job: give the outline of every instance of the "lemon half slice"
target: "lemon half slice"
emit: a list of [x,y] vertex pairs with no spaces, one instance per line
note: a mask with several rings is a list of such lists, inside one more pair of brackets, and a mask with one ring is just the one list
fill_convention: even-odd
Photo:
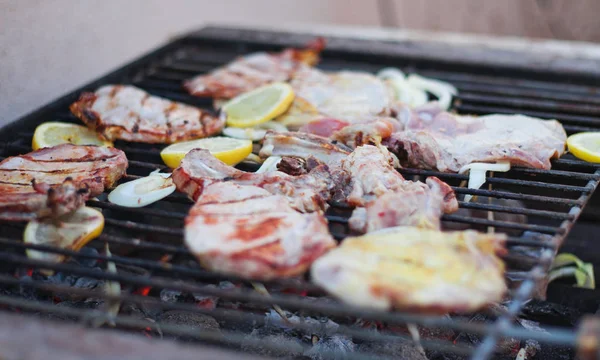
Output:
[[[102,233],[104,226],[104,218],[101,212],[95,209],[88,207],[81,207],[76,211],[53,220],[34,220],[29,222],[24,231],[23,239],[25,243],[50,246],[77,251]],[[42,251],[27,249],[26,252],[28,257],[42,260],[58,262],[62,261],[65,256],[58,254]]]
[[238,164],[252,152],[252,141],[225,137],[213,137],[211,138],[206,138],[172,144],[161,151],[161,157],[164,163],[171,168],[177,168],[182,160],[189,151],[200,148],[209,150],[213,156],[227,164],[232,166]]
[[576,157],[587,162],[600,163],[600,132],[582,132],[584,133],[573,134],[567,138],[567,143],[569,151]]
[[35,150],[46,147],[50,147],[65,143],[69,143],[77,145],[87,145],[110,146],[114,146],[111,142],[102,140],[97,133],[84,126],[74,124],[58,122],[47,122],[38,126],[35,131],[32,142],[32,148]]
[[222,106],[222,110],[226,116],[227,125],[233,127],[251,127],[271,120],[279,116],[288,110],[293,101],[295,96],[292,87],[286,83],[273,83],[240,95],[232,99]]

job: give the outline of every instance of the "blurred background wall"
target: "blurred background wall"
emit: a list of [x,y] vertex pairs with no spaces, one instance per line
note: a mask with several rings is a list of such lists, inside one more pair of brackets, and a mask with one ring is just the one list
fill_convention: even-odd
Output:
[[123,0],[0,0],[0,125],[136,57],[142,53],[168,40],[172,36],[193,29],[206,22],[247,25],[258,24],[280,25],[293,23],[334,24],[365,26],[387,26],[400,28],[590,41],[600,41],[600,30],[596,23],[596,15],[600,9],[600,0],[367,0],[358,1],[336,0]]

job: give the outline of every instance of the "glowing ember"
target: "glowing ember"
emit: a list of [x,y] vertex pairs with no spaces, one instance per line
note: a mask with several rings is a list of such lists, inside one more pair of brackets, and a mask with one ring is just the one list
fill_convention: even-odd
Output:
[[144,287],[140,288],[133,292],[133,294],[137,295],[148,296],[149,293],[151,289],[151,287],[147,286],[149,287]]

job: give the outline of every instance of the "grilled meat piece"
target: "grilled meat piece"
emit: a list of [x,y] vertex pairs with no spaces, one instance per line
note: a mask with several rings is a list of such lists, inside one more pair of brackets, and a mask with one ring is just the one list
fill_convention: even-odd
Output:
[[555,120],[543,120],[522,115],[503,115],[497,114],[482,116],[460,116],[434,109],[428,108],[422,111],[418,108],[412,111],[405,109],[398,112],[400,121],[404,124],[404,131],[397,132],[384,142],[389,149],[396,154],[403,166],[438,170],[444,172],[458,172],[462,166],[475,162],[490,162],[508,160],[512,165],[543,169],[551,169],[550,159],[559,157],[565,152],[566,134],[561,124]]
[[132,86],[118,85],[109,85],[99,88],[95,93],[83,93],[78,101],[69,106],[72,113],[79,118],[91,129],[96,131],[109,141],[118,139],[135,142],[154,143],[170,143],[206,137],[219,133],[223,128],[225,120],[197,108],[151,95],[140,89]]
[[360,233],[367,233],[381,229],[399,226],[414,226],[426,229],[441,229],[440,217],[445,213],[452,213],[458,210],[458,203],[454,192],[450,186],[436,177],[429,177],[425,184],[421,182],[404,181],[393,191],[387,191],[373,200],[354,210],[349,221],[350,229]]
[[101,194],[105,189],[110,187],[125,174],[128,164],[125,154],[120,150],[113,148],[64,144],[38,150],[24,155],[9,157],[0,163],[0,219],[16,221],[23,221],[46,217],[57,217],[75,210],[83,205],[88,198]]
[[406,180],[392,165],[394,158],[381,149],[374,146],[367,145],[356,148],[341,164],[341,170],[348,175],[348,182],[345,189],[337,192],[345,195],[348,204],[356,207],[349,221],[349,225],[352,230],[362,233],[369,232],[384,228],[404,225],[435,229],[440,229],[440,218],[443,213],[450,213],[458,210],[458,203],[454,192],[450,186],[435,177],[429,177],[425,183]]
[[286,49],[279,53],[258,52],[238,58],[232,62],[205,75],[200,75],[184,82],[184,86],[189,93],[196,96],[205,96],[220,99],[229,99],[241,94],[270,83],[290,80],[296,71],[318,63],[318,55],[326,45],[324,39],[320,38],[308,44],[305,49]]
[[310,157],[330,166],[334,166],[339,163],[351,153],[351,149],[339,143],[317,135],[297,132],[275,132],[270,129],[265,136],[259,155],[264,158],[271,156],[280,156],[295,157],[307,160]]
[[295,176],[303,175],[308,173],[307,164],[303,159],[291,157],[283,157],[277,164],[277,170],[290,175]]
[[294,79],[290,82],[296,96],[293,104],[288,112],[277,119],[291,128],[299,127],[313,121],[324,117],[342,120],[349,123],[362,122],[366,119],[370,119],[379,116],[387,116],[391,114],[393,91],[385,82],[369,73],[352,71],[343,71],[332,73],[326,73],[317,69],[305,67],[300,69],[294,74]]
[[441,214],[457,211],[458,205],[455,194],[449,185],[434,177],[430,177],[427,183],[408,181],[394,168],[398,161],[386,148],[369,145],[359,146],[350,154],[343,148],[317,135],[294,133],[277,133],[269,132],[265,138],[261,154],[296,157],[309,160],[313,156],[328,165],[335,186],[332,193],[332,201],[336,203],[345,203],[356,208],[350,220],[349,224],[352,229],[361,233],[387,227],[403,225],[423,226],[429,228],[439,228]]
[[192,253],[198,258],[202,265],[213,271],[249,278],[262,279],[269,279],[299,275],[306,271],[312,262],[336,245],[328,230],[327,222],[322,213],[318,212],[306,214],[297,212],[289,205],[284,196],[272,194],[268,191],[255,186],[239,185],[232,182],[217,182],[207,186],[191,209],[185,221],[185,243]]
[[214,182],[231,181],[241,185],[253,185],[264,189],[271,193],[284,196],[292,207],[302,212],[320,211],[324,209],[333,185],[327,166],[323,165],[317,167],[305,175],[293,176],[277,171],[257,174],[239,170],[225,164],[213,156],[208,150],[196,149],[189,152],[182,161],[180,167],[173,171],[173,180],[179,191],[186,193],[195,200],[201,196],[206,186]]
[[475,311],[491,303],[500,301],[506,290],[504,275],[504,264],[498,256],[506,252],[504,245],[506,236],[502,234],[484,234],[469,230],[461,232],[448,232],[410,227],[400,227],[385,230],[378,234],[374,233],[358,237],[345,239],[340,246],[315,261],[311,268],[312,280],[331,294],[352,305],[381,309],[399,308],[403,310],[441,314],[449,312]]

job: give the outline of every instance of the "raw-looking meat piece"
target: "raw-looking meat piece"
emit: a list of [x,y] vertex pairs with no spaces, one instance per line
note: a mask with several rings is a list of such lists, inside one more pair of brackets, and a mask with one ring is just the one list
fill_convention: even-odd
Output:
[[440,229],[440,217],[445,213],[452,213],[458,209],[458,203],[454,192],[450,186],[435,177],[429,177],[425,183],[406,180],[392,165],[393,158],[377,147],[366,145],[356,148],[341,164],[341,169],[347,176],[349,181],[344,189],[335,193],[338,198],[340,193],[344,195],[348,204],[356,207],[349,221],[349,225],[352,230],[362,233],[373,231],[384,228],[405,225],[436,229]]
[[207,137],[219,133],[223,128],[226,119],[214,115],[192,106],[151,95],[144,91],[133,86],[119,85],[108,85],[100,88],[94,93],[87,92],[82,94],[77,102],[73,103],[70,107],[71,112],[80,119],[91,129],[97,131],[100,135],[109,140],[122,140],[147,143],[170,143]]
[[393,134],[383,143],[397,156],[403,166],[437,170],[444,172],[457,172],[464,166],[474,162],[509,161],[512,165],[543,169],[551,169],[550,159],[559,157],[564,153],[567,135],[561,124],[555,120],[544,120],[522,115],[508,115],[496,114],[481,116],[465,116],[453,114],[429,107],[425,109],[400,109],[396,112],[400,122],[404,124],[404,130]]
[[486,234],[473,231],[442,232],[437,230],[421,229],[413,227],[399,227],[344,240],[341,245],[315,261],[311,268],[312,280],[331,294],[352,305],[380,309],[393,309],[436,314],[476,311],[489,304],[501,301],[507,289],[504,277],[504,264],[498,256],[507,253],[504,244],[506,238],[505,234]]
[[212,271],[236,275],[241,277],[265,280],[299,275],[305,272],[314,260],[336,245],[328,230],[327,221],[321,213],[311,213],[305,214],[295,211],[282,195],[274,195],[267,191],[255,186],[239,185],[232,182],[217,182],[207,186],[190,211],[185,221],[185,243],[190,250],[199,260],[202,265]]
[[212,183],[225,181],[234,182],[241,185],[253,185],[264,189],[271,193],[284,196],[292,207],[302,212],[311,212],[324,210],[332,188],[331,176],[326,165],[322,165],[315,168],[307,174],[298,176],[292,176],[279,171],[260,173],[245,172],[227,165],[214,157],[208,150],[196,149],[189,152],[182,161],[180,167],[174,170],[172,178],[178,190],[187,194],[194,200],[198,199],[202,194],[206,186]]
[[393,96],[393,90],[382,80],[369,73],[353,71],[343,71],[332,73],[327,73],[317,69],[305,67],[296,72],[291,83],[296,96],[293,104],[287,113],[276,119],[290,128],[298,128],[322,117],[337,119],[349,123],[362,122],[366,119],[372,119],[379,116],[389,116],[391,112]]
[[394,191],[385,192],[373,200],[354,210],[349,221],[350,229],[360,233],[367,233],[381,229],[399,226],[414,226],[427,229],[441,229],[440,218],[445,213],[452,213],[458,210],[458,204],[454,192],[450,186],[435,177],[429,177],[425,184],[421,182],[405,181],[398,186]]
[[45,148],[27,154],[7,158],[0,163],[0,219],[16,221],[23,221],[46,217],[57,217],[73,211],[84,205],[86,200],[102,193],[105,189],[110,187],[125,174],[128,164],[125,154],[120,150],[113,148],[93,146],[81,146],[69,144],[64,144]]
[[200,75],[185,81],[184,86],[189,93],[196,96],[205,96],[220,99],[228,99],[270,83],[290,80],[296,71],[303,68],[307,68],[317,63],[319,54],[325,46],[325,40],[320,38],[308,44],[305,49],[296,49],[288,48],[279,53],[273,53],[259,52],[240,57],[225,66],[216,69],[205,75]]
[[294,132],[277,132],[270,130],[265,136],[259,155],[264,158],[271,156],[284,156],[295,157],[307,160],[310,157],[330,166],[334,166],[339,163],[351,153],[351,149],[343,145],[336,142],[320,136],[306,133]]

